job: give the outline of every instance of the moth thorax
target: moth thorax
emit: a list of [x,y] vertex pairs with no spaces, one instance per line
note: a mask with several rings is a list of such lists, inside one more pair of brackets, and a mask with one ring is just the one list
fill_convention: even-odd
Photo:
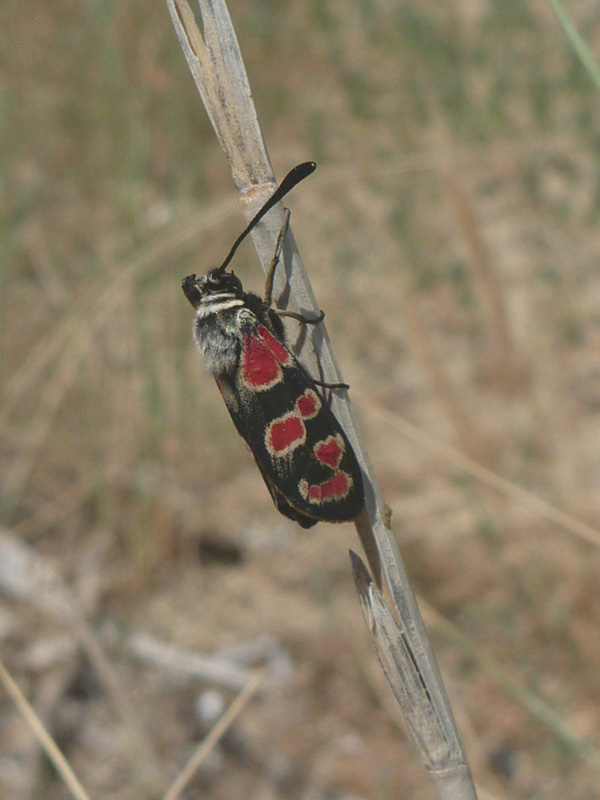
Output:
[[207,371],[216,378],[232,373],[238,366],[241,339],[239,327],[236,321],[237,313],[236,309],[243,305],[243,300],[232,296],[215,302],[216,296],[203,298],[197,310],[193,331],[195,341],[199,350],[204,358]]

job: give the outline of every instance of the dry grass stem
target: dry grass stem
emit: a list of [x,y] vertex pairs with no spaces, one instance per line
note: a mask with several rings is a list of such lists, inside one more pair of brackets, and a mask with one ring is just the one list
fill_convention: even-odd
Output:
[[69,625],[79,643],[86,653],[109,697],[114,709],[128,730],[129,754],[133,774],[147,787],[159,785],[161,780],[156,767],[158,763],[152,744],[127,693],[80,607],[78,600],[62,582],[54,565],[8,534],[0,532],[0,587],[2,591],[21,601],[27,601],[40,610]]
[[224,714],[214,726],[209,734],[199,746],[175,781],[164,796],[163,800],[177,800],[192,779],[195,773],[210,752],[216,745],[243,710],[249,701],[259,688],[266,675],[266,667],[256,671],[247,684],[243,691],[238,695]]
[[600,548],[600,532],[593,527],[558,509],[538,496],[503,478],[493,471],[475,461],[459,450],[429,434],[398,415],[390,412],[374,403],[370,397],[357,394],[363,406],[388,425],[399,431],[404,436],[416,442],[422,447],[442,457],[455,467],[461,469],[489,487],[499,491],[505,496],[539,513],[542,517],[568,531],[579,538],[595,546]]
[[72,795],[79,800],[90,800],[90,798],[58,746],[45,727],[38,716],[21,691],[18,685],[0,661],[0,681],[27,722],[47,756],[62,778]]
[[[347,397],[335,392],[332,407],[350,439],[366,476],[366,512],[361,517],[358,529],[375,578],[379,582],[380,566],[404,631],[404,641],[426,691],[410,699],[422,707],[420,713],[407,715],[408,726],[423,724],[427,729],[435,718],[447,746],[428,750],[431,738],[424,730],[413,731],[413,738],[420,746],[420,757],[429,771],[440,798],[473,798],[475,792],[443,685],[401,559],[352,408]],[[222,147],[228,158],[236,184],[241,192],[246,214],[252,216],[273,190],[274,181],[259,127],[241,56],[226,5],[220,0],[200,2],[203,35],[196,27],[194,18],[184,0],[167,0],[176,31],[195,81]],[[310,314],[320,311],[292,240],[284,250],[283,261],[290,294],[285,304]],[[254,239],[264,270],[268,269],[284,213],[280,208],[277,214],[271,213],[264,219],[267,224],[257,226]],[[318,325],[312,340],[326,382],[343,381],[323,325]],[[385,636],[381,646],[384,651],[390,642]],[[365,525],[367,513],[372,529]],[[439,782],[440,769],[446,777]],[[402,668],[396,678],[402,682]],[[410,710],[403,704],[405,714]]]

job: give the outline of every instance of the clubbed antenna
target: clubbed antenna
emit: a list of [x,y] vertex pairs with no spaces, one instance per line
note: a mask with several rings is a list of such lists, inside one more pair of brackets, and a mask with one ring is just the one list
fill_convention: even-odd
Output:
[[265,203],[236,240],[231,248],[229,253],[219,269],[221,273],[227,268],[239,246],[244,239],[268,211],[296,186],[296,185],[315,171],[316,167],[316,162],[309,161],[296,166],[288,173],[274,193]]

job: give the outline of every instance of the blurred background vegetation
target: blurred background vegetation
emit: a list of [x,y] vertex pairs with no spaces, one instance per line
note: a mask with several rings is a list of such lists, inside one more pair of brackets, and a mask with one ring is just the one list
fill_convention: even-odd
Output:
[[[270,156],[279,177],[300,160],[315,159],[320,169],[289,198],[293,228],[328,325],[423,610],[482,797],[595,799],[600,778],[600,595],[598,541],[574,520],[594,525],[600,512],[600,234],[600,101],[546,2],[365,0],[283,3],[272,0],[229,0]],[[352,526],[321,526],[307,534],[278,515],[190,341],[191,311],[180,290],[181,277],[219,263],[243,224],[228,171],[196,92],[163,2],[25,2],[1,5],[0,472],[0,523],[36,554],[53,559],[77,591],[135,710],[165,785],[177,774],[202,732],[191,710],[198,686],[181,683],[118,649],[114,631],[143,631],[186,650],[212,652],[269,632],[291,656],[292,671],[284,687],[254,703],[185,797],[429,798],[431,789],[398,720],[366,640],[347,565]],[[2,594],[1,657],[20,681],[93,797],[136,798],[136,778],[122,751],[128,729],[111,708],[94,662],[74,648],[36,661],[39,646],[60,642],[72,632],[33,606]],[[67,797],[8,699],[0,696],[0,797]],[[408,435],[405,419],[569,515],[561,526],[547,520],[535,504],[492,489],[450,455],[428,449]],[[581,0],[568,9],[593,50],[600,48],[600,8]],[[234,264],[247,289],[261,290],[263,277],[248,243]]]

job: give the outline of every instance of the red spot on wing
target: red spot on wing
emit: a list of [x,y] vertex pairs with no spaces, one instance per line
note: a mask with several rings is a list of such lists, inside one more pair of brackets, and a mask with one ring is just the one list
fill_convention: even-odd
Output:
[[281,380],[281,369],[278,361],[270,348],[260,339],[254,336],[246,335],[243,338],[242,354],[240,367],[242,380],[250,387],[258,390],[269,388]]
[[290,363],[290,354],[286,347],[263,325],[258,325],[257,331],[267,348],[268,348],[279,363],[284,365]]
[[334,436],[330,436],[326,439],[316,444],[314,448],[314,452],[316,457],[320,462],[328,465],[333,469],[337,469],[344,454],[344,443],[342,439],[338,434]]
[[301,494],[310,502],[320,504],[324,502],[344,499],[349,493],[352,486],[352,480],[349,474],[339,469],[332,477],[320,484],[309,485],[306,481],[301,481],[299,485]]
[[307,419],[314,417],[318,412],[321,406],[320,400],[317,394],[311,389],[307,389],[300,397],[297,402],[296,406],[302,418]]
[[337,471],[335,475],[327,481],[321,484],[321,495],[324,500],[331,498],[338,498],[345,497],[348,493],[351,485],[348,474],[342,471]]
[[275,456],[281,456],[286,455],[306,440],[306,430],[300,417],[293,412],[271,422],[267,430],[266,441],[266,445],[269,452]]

